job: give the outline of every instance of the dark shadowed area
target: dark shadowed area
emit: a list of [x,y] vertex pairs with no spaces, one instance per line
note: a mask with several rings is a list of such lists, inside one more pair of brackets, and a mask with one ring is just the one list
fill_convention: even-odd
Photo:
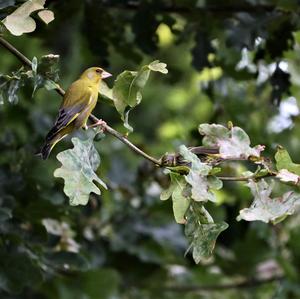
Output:
[[[56,0],[0,0],[0,299],[9,299],[270,299],[300,298],[300,217],[298,205],[300,201],[300,129],[299,115],[300,85],[300,1],[296,0],[74,0],[70,1]],[[60,87],[64,90],[86,69],[97,65],[114,75],[101,84],[99,101],[92,114],[110,125],[104,134],[98,129],[78,130],[57,144],[46,161],[35,155],[54,122],[62,99]],[[18,55],[11,46],[20,51]]]

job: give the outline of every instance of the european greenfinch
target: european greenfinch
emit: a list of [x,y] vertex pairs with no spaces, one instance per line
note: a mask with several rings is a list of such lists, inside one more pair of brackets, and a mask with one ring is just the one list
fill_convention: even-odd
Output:
[[[54,125],[45,138],[45,142],[38,154],[42,156],[43,159],[47,159],[54,146],[63,138],[75,130],[81,128],[87,128],[87,120],[95,107],[97,102],[98,96],[99,85],[102,79],[108,78],[112,75],[99,67],[91,67],[83,72],[79,79],[71,84],[65,94]],[[105,122],[100,120],[99,125]]]

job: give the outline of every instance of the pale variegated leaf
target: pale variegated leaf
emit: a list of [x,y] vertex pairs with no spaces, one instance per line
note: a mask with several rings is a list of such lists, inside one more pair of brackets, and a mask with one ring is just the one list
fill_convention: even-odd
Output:
[[286,216],[294,213],[296,207],[300,202],[300,194],[291,191],[284,193],[281,197],[273,198],[271,196],[272,189],[272,185],[269,185],[265,180],[261,179],[260,181],[256,182],[251,180],[247,185],[250,189],[253,196],[254,196],[254,200],[249,208],[242,209],[237,219],[239,220],[254,221],[258,220],[259,221],[277,223],[283,220]]
[[185,234],[190,242],[190,246],[188,250],[191,249],[194,261],[197,263],[204,261],[211,257],[217,238],[221,232],[228,228],[228,224],[224,222],[214,223],[212,218],[208,212],[201,203],[193,203],[190,208],[186,214]]
[[[193,153],[189,150],[183,145],[181,145],[179,151],[180,153],[187,162],[190,162],[190,168],[189,173],[185,177],[186,182],[192,187],[191,192],[192,192],[191,197],[196,201],[201,201],[205,202],[209,200],[210,201],[216,201],[215,196],[211,189],[220,189],[222,183],[219,179],[214,176],[209,176],[209,174],[212,169],[212,167],[204,163]],[[211,177],[212,179],[208,179]]]
[[215,146],[219,147],[219,152],[221,157],[225,159],[234,158],[244,158],[246,159],[250,156],[260,157],[260,153],[264,150],[264,147],[259,145],[255,147],[250,147],[250,141],[249,137],[244,130],[239,127],[233,127],[229,129],[221,125],[211,124],[199,124],[199,130],[200,134],[205,136],[203,139],[203,144],[207,146]]
[[[44,9],[45,0],[28,0],[20,6],[12,13],[9,15],[2,21],[6,28],[14,35],[19,36],[24,33],[28,33],[33,32],[36,28],[36,23],[34,19],[30,16],[33,12]],[[44,22],[48,24],[50,22],[54,19],[54,13],[48,10],[44,12],[42,10],[38,13],[40,17]]]
[[89,139],[84,141],[77,138],[71,138],[75,148],[61,152],[57,155],[57,159],[61,162],[62,166],[54,171],[54,176],[63,178],[65,182],[64,190],[65,194],[69,197],[71,205],[86,205],[89,199],[89,196],[91,192],[98,194],[102,193],[94,181],[106,188],[105,184],[95,173],[100,164],[100,157],[93,144],[93,140]]

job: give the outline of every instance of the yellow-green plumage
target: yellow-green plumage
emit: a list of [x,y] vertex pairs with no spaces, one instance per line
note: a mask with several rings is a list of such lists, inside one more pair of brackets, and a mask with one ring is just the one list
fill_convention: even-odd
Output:
[[86,126],[88,118],[96,105],[98,97],[98,90],[101,80],[112,75],[97,67],[93,67],[88,69],[82,74],[78,80],[71,84],[65,94],[55,123],[53,127],[48,133],[44,144],[39,153],[43,159],[47,159],[51,151],[57,142],[75,130]]

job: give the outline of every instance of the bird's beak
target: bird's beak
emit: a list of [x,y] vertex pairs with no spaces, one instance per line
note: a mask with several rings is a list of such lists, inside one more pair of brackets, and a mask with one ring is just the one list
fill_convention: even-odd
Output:
[[112,76],[113,75],[105,71],[103,71],[101,75],[101,78],[104,79]]

